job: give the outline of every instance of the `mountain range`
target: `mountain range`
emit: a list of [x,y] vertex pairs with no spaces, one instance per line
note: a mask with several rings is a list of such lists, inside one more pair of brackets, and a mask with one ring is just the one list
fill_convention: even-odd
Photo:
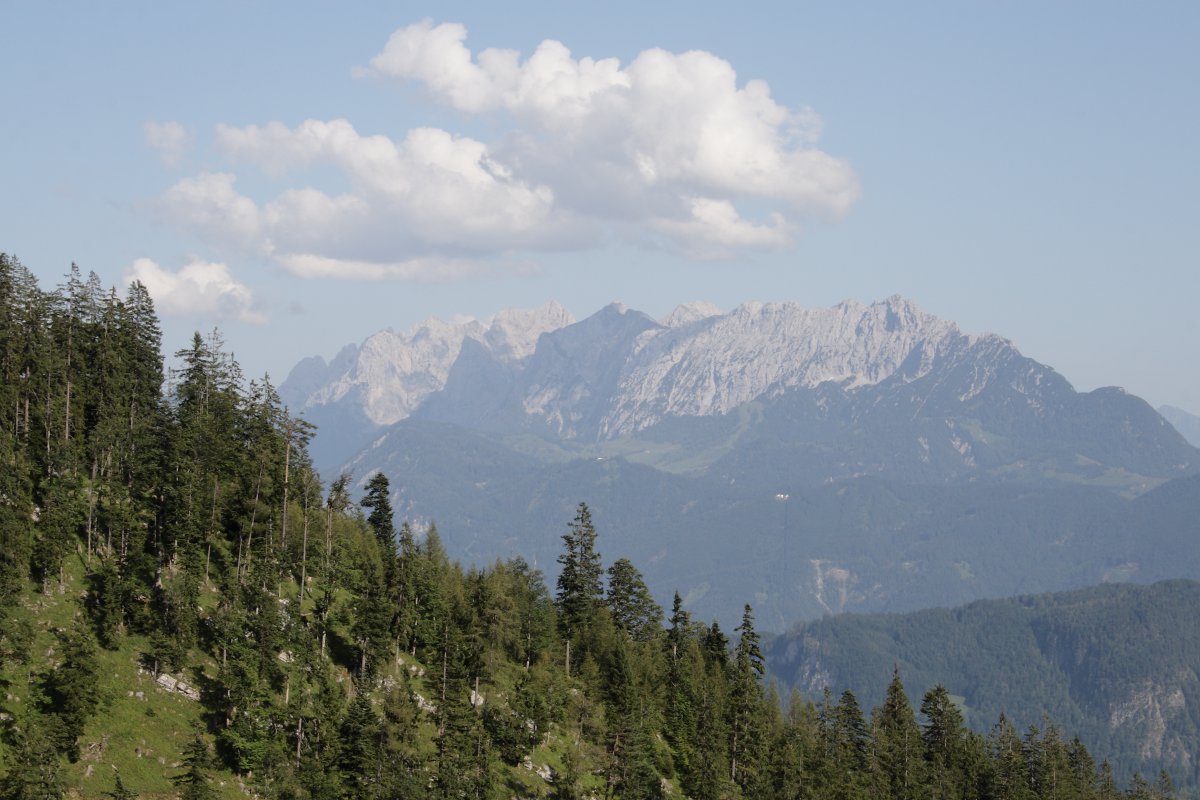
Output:
[[1182,436],[1194,446],[1200,447],[1200,417],[1174,406],[1166,405],[1158,407],[1159,413],[1172,424]]
[[1055,370],[1026,357],[1001,336],[971,334],[897,296],[870,305],[850,301],[822,310],[789,303],[743,305],[725,314],[703,302],[681,305],[661,321],[615,303],[576,323],[560,305],[501,313],[487,323],[426,321],[403,335],[385,331],[344,349],[329,364],[316,357],[300,362],[279,390],[286,403],[322,428],[313,457],[325,473],[349,468],[359,481],[380,468],[391,478],[397,511],[418,522],[434,520],[453,555],[478,562],[517,553],[552,571],[562,528],[581,498],[593,506],[605,556],[634,558],[661,600],[677,589],[696,612],[732,622],[745,599],[755,604],[765,624],[780,629],[795,620],[843,610],[897,610],[1126,578],[1200,577],[1194,545],[1200,513],[1200,452],[1144,400],[1113,387],[1080,394]]

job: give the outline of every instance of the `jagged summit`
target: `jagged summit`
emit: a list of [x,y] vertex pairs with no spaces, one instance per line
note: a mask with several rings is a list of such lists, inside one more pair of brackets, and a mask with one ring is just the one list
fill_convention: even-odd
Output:
[[[552,301],[538,309],[500,311],[489,321],[446,322],[432,317],[401,334],[387,329],[369,337],[360,345],[347,347],[327,366],[320,358],[301,361],[280,389],[287,403],[301,411],[350,405],[373,426],[388,425],[413,414],[434,395],[443,392],[466,339],[480,343],[486,352],[472,354],[472,365],[487,357],[507,367],[504,391],[526,416],[540,417],[555,436],[609,438],[638,430],[671,415],[698,416],[721,414],[762,395],[832,382],[851,388],[877,384],[901,372],[907,380],[922,376],[942,353],[974,343],[953,324],[921,311],[914,302],[895,296],[869,305],[850,299],[830,308],[809,309],[794,303],[744,303],[726,314],[707,301],[680,304],[661,323],[616,301],[577,323],[562,305]],[[454,397],[469,397],[474,391],[500,392],[495,370],[459,369]],[[439,401],[436,417],[458,419],[452,408]],[[487,386],[470,387],[473,376],[487,373]]]
[[492,319],[482,341],[501,361],[510,362],[522,361],[533,353],[539,338],[543,333],[561,328],[574,322],[574,318],[566,308],[556,301],[551,301],[539,308],[527,310],[511,309],[498,312]]
[[[1144,403],[1135,397],[1102,391],[1081,395],[1051,368],[1023,356],[1011,342],[995,334],[970,334],[899,295],[868,304],[850,299],[828,308],[808,308],[796,303],[745,303],[723,314],[704,303],[683,303],[662,322],[615,302],[576,323],[558,303],[533,310],[500,312],[490,320],[453,323],[429,319],[404,334],[383,331],[342,352],[330,366],[314,360],[300,362],[280,391],[286,401],[328,432],[332,425],[340,452],[319,456],[340,465],[378,428],[409,418],[501,434],[533,434],[577,446],[638,437],[660,427],[732,419],[747,412],[779,430],[756,445],[758,452],[782,448],[780,458],[812,479],[862,474],[890,474],[900,462],[942,478],[1010,468],[1019,473],[1044,460],[1085,480],[1099,480],[1111,468],[1111,479],[1138,487],[1136,475],[1163,476],[1191,468],[1196,456]],[[703,459],[714,458],[731,440],[713,439]]]
[[328,365],[318,356],[301,361],[280,387],[280,394],[291,407],[302,411],[339,404],[352,404],[374,425],[388,425],[409,416],[429,395],[442,389],[466,338],[480,342],[499,362],[518,362],[532,355],[540,334],[570,324],[575,320],[561,304],[552,301],[539,308],[501,310],[487,323],[478,321],[448,322],[431,316],[401,334],[389,329],[370,335],[360,346],[348,345]]
[[680,327],[700,320],[723,314],[720,308],[713,304],[705,301],[694,301],[677,305],[660,323],[670,328]]

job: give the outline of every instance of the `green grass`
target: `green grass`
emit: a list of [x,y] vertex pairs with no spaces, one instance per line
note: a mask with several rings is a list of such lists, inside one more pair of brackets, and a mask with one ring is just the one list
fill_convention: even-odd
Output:
[[[147,643],[141,637],[123,637],[118,651],[97,650],[101,704],[79,740],[80,757],[76,763],[62,762],[62,777],[71,797],[98,798],[114,788],[117,769],[125,786],[148,800],[172,798],[178,795],[170,779],[177,773],[183,747],[201,716],[201,704],[157,687],[151,674],[139,671],[139,658]],[[71,557],[64,567],[64,583],[52,582],[49,593],[31,585],[9,620],[14,626],[32,621],[35,636],[29,649],[29,665],[10,664],[2,675],[9,685],[4,711],[19,713],[22,705],[28,703],[41,669],[53,660],[58,641],[54,631],[68,627],[82,615],[86,565],[81,557]],[[227,800],[244,797],[232,772],[213,770],[220,798]]]
[[[70,798],[100,798],[114,789],[118,770],[124,785],[146,800],[171,800],[179,795],[171,779],[182,772],[182,753],[205,711],[200,703],[159,687],[153,675],[141,666],[142,654],[149,649],[149,641],[142,636],[123,635],[118,650],[97,650],[101,703],[78,742],[80,757],[75,763],[61,762],[61,776]],[[56,633],[83,617],[87,566],[80,557],[73,557],[65,567],[62,587],[55,581],[49,592],[30,585],[8,622],[13,626],[32,624],[34,635],[26,664],[10,663],[0,675],[8,684],[8,697],[0,700],[0,710],[17,716],[29,701],[40,674],[54,661],[58,640]],[[572,726],[552,723],[543,739],[527,756],[534,769],[495,762],[496,796],[547,797],[554,787],[536,772],[545,765],[562,775],[567,748],[576,752],[578,774],[585,793],[603,794],[606,753],[592,745],[575,743],[579,738]],[[387,664],[380,678],[419,693],[437,704],[436,671],[407,653]],[[511,693],[525,671],[518,665],[504,662],[481,691],[489,702],[500,702]],[[215,769],[211,772],[220,800],[244,799],[254,787],[244,788],[238,776],[227,770]],[[431,759],[437,747],[433,715],[424,715],[416,735],[417,747]],[[196,669],[213,676],[219,667],[205,654],[194,650],[188,656],[189,669],[175,675],[193,684]],[[218,595],[202,584],[199,603],[207,611],[215,606]],[[567,719],[603,713],[597,708],[567,710]],[[285,583],[283,593],[294,605],[298,591],[294,583]],[[372,692],[378,710],[382,710],[383,691]],[[312,600],[306,595],[302,611],[310,613]],[[667,797],[682,797],[673,785]],[[425,672],[413,675],[412,667]]]

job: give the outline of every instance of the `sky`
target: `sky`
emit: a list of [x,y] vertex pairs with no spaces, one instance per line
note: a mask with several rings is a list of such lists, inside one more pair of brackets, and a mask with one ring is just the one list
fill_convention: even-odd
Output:
[[60,283],[72,262],[118,288],[141,279],[157,302],[167,352],[183,347],[194,332],[218,328],[248,375],[282,380],[301,357],[334,353],[384,328],[405,330],[427,317],[485,319],[502,308],[531,308],[556,299],[580,319],[615,300],[660,318],[685,301],[704,300],[728,310],[746,301],[795,302],[812,308],[902,295],[971,332],[998,332],[1084,390],[1111,385],[1200,415],[1200,4],[1192,2],[698,3],[443,3],[374,2],[63,3],[0,3],[0,109],[0,250],[21,258],[47,289]]

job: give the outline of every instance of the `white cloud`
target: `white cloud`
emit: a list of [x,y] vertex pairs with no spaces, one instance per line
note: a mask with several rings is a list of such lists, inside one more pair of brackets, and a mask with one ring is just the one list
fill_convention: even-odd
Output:
[[425,282],[452,281],[487,273],[491,269],[486,265],[470,259],[416,258],[398,262],[368,261],[326,257],[312,254],[284,254],[276,257],[280,265],[301,278],[340,278],[372,281],[394,279]]
[[202,315],[257,324],[266,323],[266,316],[258,309],[251,289],[234,278],[225,264],[194,260],[175,272],[165,269],[150,259],[142,258],[135,261],[125,275],[126,282],[139,281],[144,285],[152,298],[158,311],[166,315]]
[[248,251],[268,252],[271,244],[262,238],[262,222],[259,210],[253,200],[237,192],[234,186],[237,177],[230,173],[206,173],[184,179],[168,190],[161,200],[160,209],[167,220],[218,244]]
[[562,43],[545,40],[523,64],[515,51],[488,49],[472,61],[463,25],[424,22],[397,31],[370,64],[376,74],[424,84],[434,98],[461,111],[475,113],[504,109],[512,114],[539,153],[550,144],[546,167],[555,168],[575,160],[594,168],[617,169],[635,190],[694,188],[715,199],[766,198],[781,201],[802,212],[844,213],[857,196],[857,181],[848,164],[811,147],[821,123],[811,108],[793,112],[772,100],[767,82],[752,79],[739,89],[733,65],[704,50],[675,54],[659,49],[643,51],[623,70],[616,59],[574,59]]
[[791,231],[783,216],[777,213],[771,215],[768,224],[756,224],[743,219],[730,202],[697,197],[691,200],[690,216],[685,219],[664,219],[656,222],[656,227],[680,243],[681,248],[691,257],[703,259],[716,259],[729,258],[741,249],[778,249],[788,246],[792,239]]
[[190,138],[182,125],[174,121],[163,122],[149,121],[143,125],[145,141],[152,148],[157,151],[163,164],[167,166],[173,166],[178,163],[190,145]]
[[[524,61],[516,51],[491,49],[471,54],[463,25],[424,22],[397,30],[362,73],[421,84],[436,101],[469,115],[487,115],[511,126],[510,133],[491,143],[433,128],[414,128],[400,138],[360,134],[348,120],[308,120],[292,128],[278,122],[240,127],[217,125],[216,146],[231,162],[249,164],[286,185],[276,196],[257,201],[236,191],[232,173],[215,171],[180,181],[161,198],[165,218],[216,243],[271,260],[301,276],[421,279],[448,279],[477,271],[481,263],[536,251],[587,249],[616,239],[664,245],[692,257],[712,258],[790,246],[803,221],[840,218],[858,196],[857,178],[847,163],[815,148],[821,121],[811,109],[791,110],[775,102],[765,81],[739,84],[731,64],[707,52],[644,51],[624,67],[615,59],[574,58],[563,44],[546,40]],[[308,167],[332,167],[343,175],[347,188],[339,194],[289,181],[290,176]]]

